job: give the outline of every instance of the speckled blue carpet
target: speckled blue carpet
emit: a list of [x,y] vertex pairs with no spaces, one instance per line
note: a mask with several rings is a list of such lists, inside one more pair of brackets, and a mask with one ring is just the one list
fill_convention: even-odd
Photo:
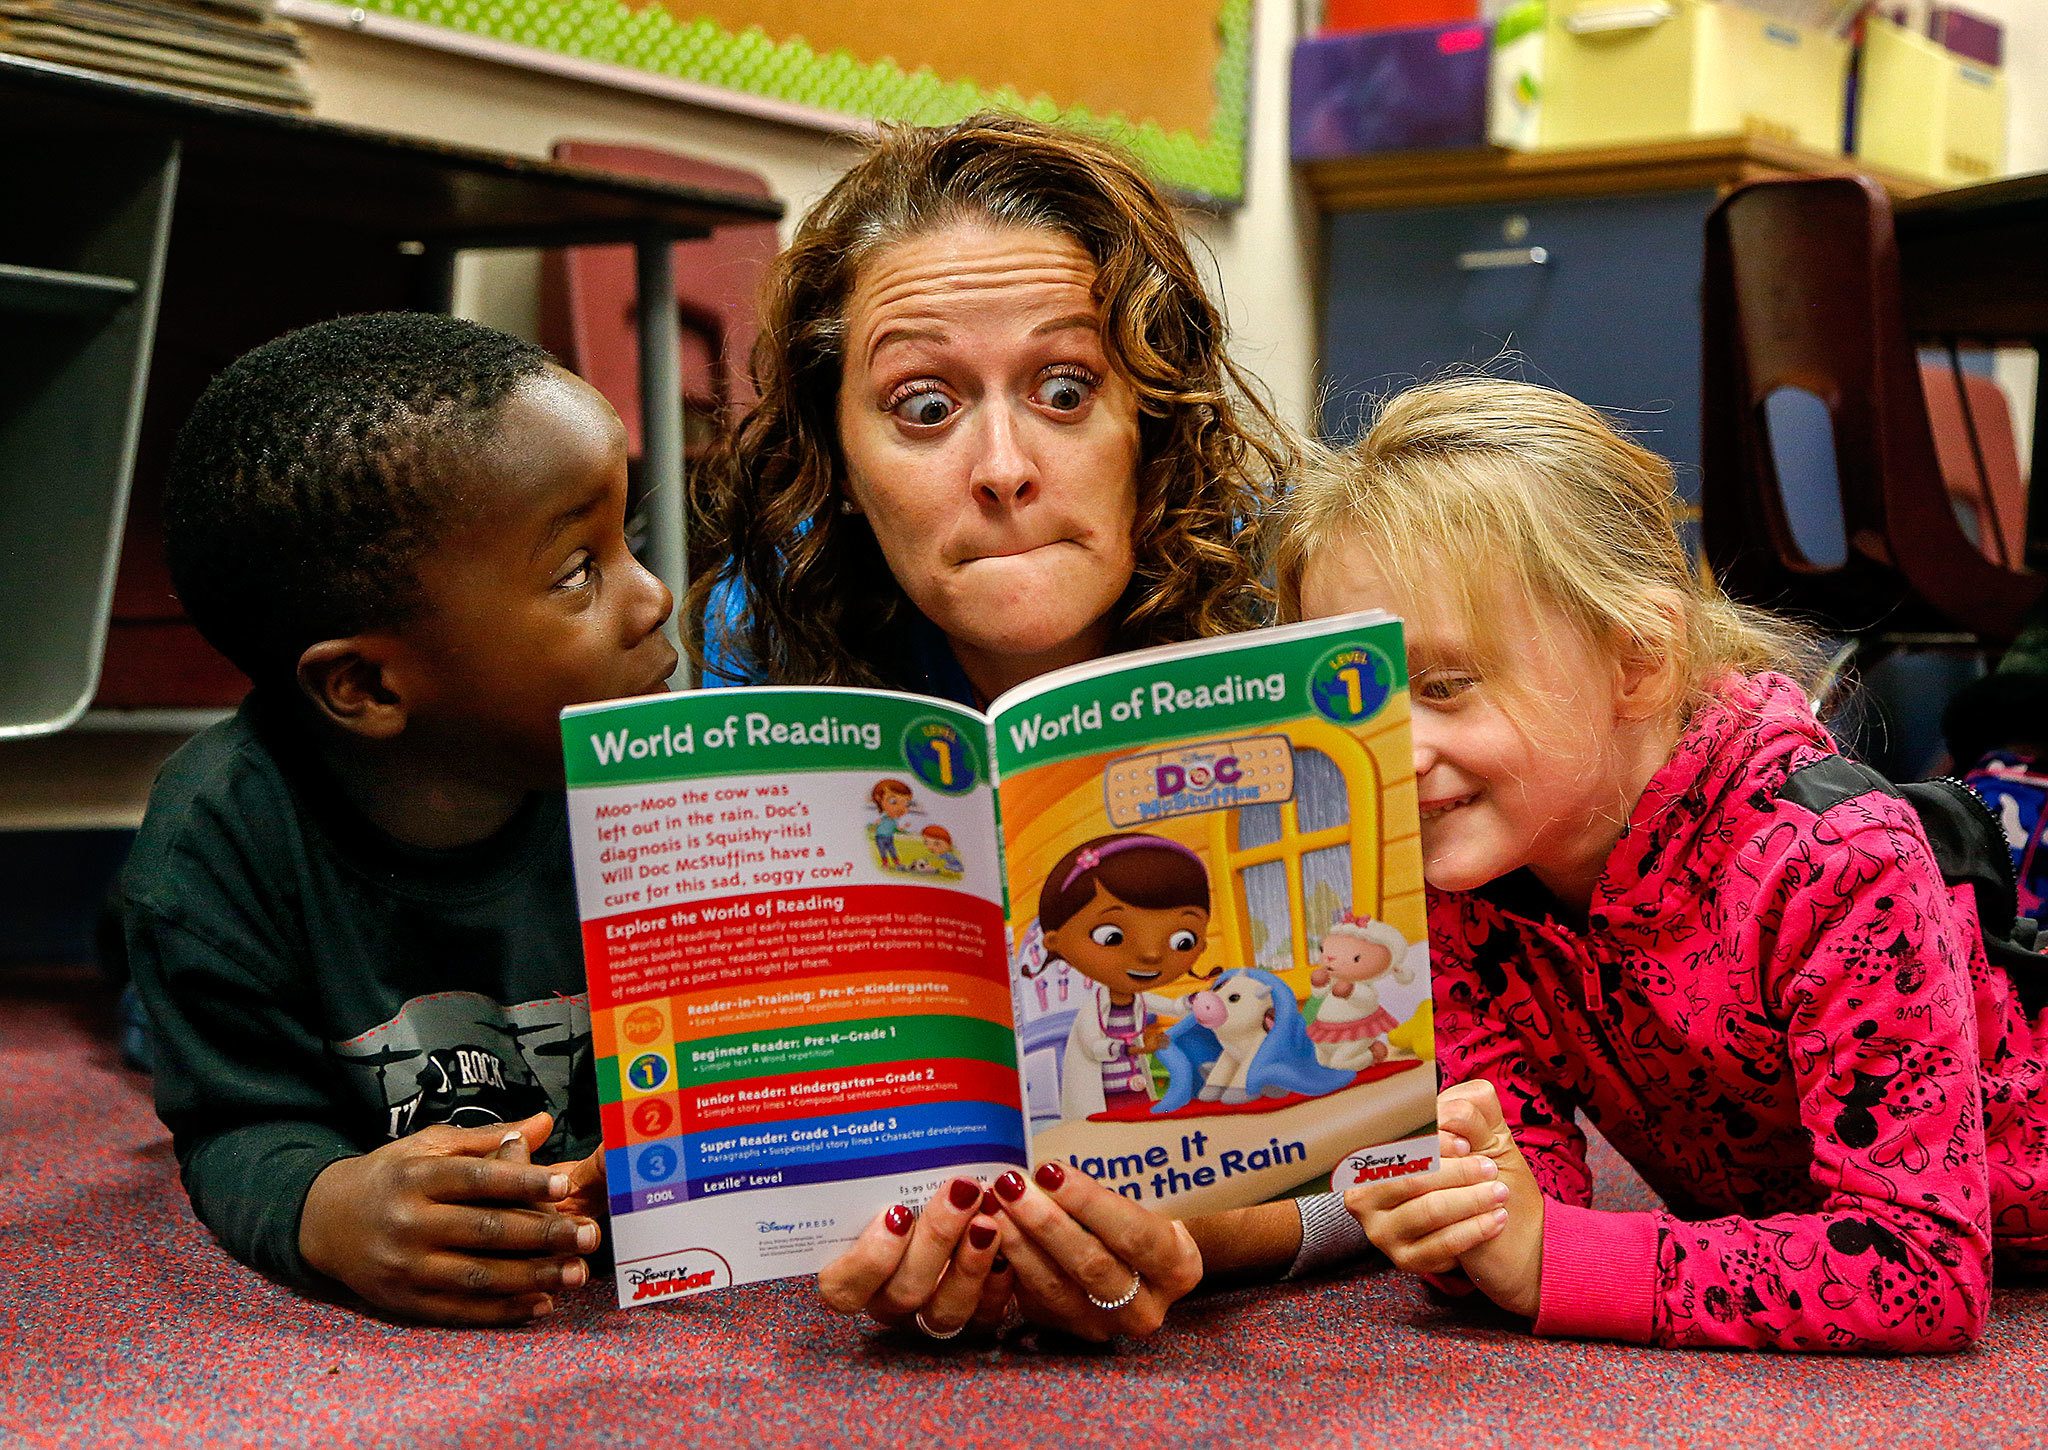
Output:
[[2000,1290],[1987,1344],[1962,1358],[1893,1361],[1660,1352],[1545,1341],[1431,1305],[1409,1280],[1388,1272],[1195,1299],[1156,1340],[1095,1354],[1017,1344],[948,1355],[870,1335],[813,1307],[805,1283],[766,1286],[621,1313],[603,1286],[585,1289],[548,1325],[519,1331],[451,1331],[392,1326],[300,1298],[229,1261],[190,1216],[144,1080],[117,1065],[103,991],[84,973],[0,969],[0,1132],[8,1191],[0,1200],[0,1446],[384,1444],[390,1446],[993,1445],[1758,1445],[2043,1444],[2048,1429],[2048,1289]]

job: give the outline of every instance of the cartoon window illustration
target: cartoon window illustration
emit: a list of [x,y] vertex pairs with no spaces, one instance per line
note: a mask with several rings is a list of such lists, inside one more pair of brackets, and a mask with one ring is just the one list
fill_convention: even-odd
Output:
[[[1376,776],[1367,760],[1360,778],[1349,784],[1327,750],[1297,745],[1294,753],[1295,795],[1286,803],[1245,807],[1234,814],[1234,831],[1226,831],[1222,846],[1253,963],[1273,971],[1306,970],[1313,941],[1323,927],[1345,910],[1378,908],[1377,860],[1354,860],[1351,845],[1355,829],[1362,826],[1370,837],[1376,803]],[[1342,732],[1331,732],[1330,747],[1365,756],[1363,749]]]

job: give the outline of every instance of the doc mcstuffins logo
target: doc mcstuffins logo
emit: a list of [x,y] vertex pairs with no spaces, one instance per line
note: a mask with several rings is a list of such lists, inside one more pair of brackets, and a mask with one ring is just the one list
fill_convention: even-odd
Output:
[[1112,761],[1104,770],[1105,805],[1111,824],[1122,827],[1184,815],[1289,800],[1294,794],[1293,748],[1285,735],[1263,735],[1212,740]]

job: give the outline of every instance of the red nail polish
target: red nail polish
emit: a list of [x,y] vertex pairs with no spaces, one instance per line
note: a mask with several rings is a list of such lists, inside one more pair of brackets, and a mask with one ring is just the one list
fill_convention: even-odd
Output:
[[999,1197],[1007,1201],[1014,1202],[1023,1196],[1026,1186],[1022,1176],[1013,1170],[1002,1173],[994,1183],[994,1190]]
[[980,1186],[973,1181],[965,1178],[955,1178],[949,1186],[949,1200],[955,1208],[964,1211],[974,1207],[978,1202],[982,1192]]
[[899,1203],[891,1207],[885,1216],[885,1224],[890,1231],[898,1236],[907,1236],[914,1224],[914,1215],[909,1208]]
[[967,1235],[972,1246],[979,1251],[989,1248],[997,1238],[997,1231],[994,1226],[982,1223],[970,1224]]
[[1000,1203],[993,1193],[985,1191],[982,1196],[978,1211],[985,1215],[994,1216],[1000,1212]]
[[1056,1191],[1063,1184],[1065,1177],[1064,1169],[1055,1161],[1049,1160],[1039,1166],[1034,1175],[1036,1181],[1041,1188],[1048,1192]]
[[998,1253],[992,1261],[990,1269],[990,1274],[1000,1274],[1008,1271],[1010,1266],[1006,1256]]

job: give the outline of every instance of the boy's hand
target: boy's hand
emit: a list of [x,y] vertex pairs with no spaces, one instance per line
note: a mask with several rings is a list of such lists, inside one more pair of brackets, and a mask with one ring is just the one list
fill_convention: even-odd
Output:
[[1459,1264],[1478,1288],[1503,1309],[1534,1320],[1540,1304],[1545,1198],[1505,1121],[1494,1086],[1485,1080],[1474,1080],[1448,1087],[1438,1098],[1439,1129],[1469,1141],[1473,1155],[1497,1166],[1499,1184],[1506,1188],[1506,1219],[1499,1232],[1459,1255]]
[[603,1151],[601,1147],[583,1160],[546,1165],[551,1173],[565,1175],[568,1185],[568,1193],[548,1205],[559,1213],[599,1220],[608,1217],[608,1200]]
[[520,1130],[527,1151],[547,1138],[552,1122],[544,1113],[518,1124],[469,1129],[433,1126],[360,1156],[335,1162],[315,1178],[302,1211],[299,1230],[300,1251],[311,1268],[348,1286],[371,1305],[403,1317],[448,1324],[495,1325],[523,1323],[553,1310],[555,1292],[580,1286],[589,1275],[581,1256],[597,1247],[598,1227],[588,1219],[554,1212],[547,1205],[571,1197],[570,1174],[494,1155],[509,1149],[508,1127]]

